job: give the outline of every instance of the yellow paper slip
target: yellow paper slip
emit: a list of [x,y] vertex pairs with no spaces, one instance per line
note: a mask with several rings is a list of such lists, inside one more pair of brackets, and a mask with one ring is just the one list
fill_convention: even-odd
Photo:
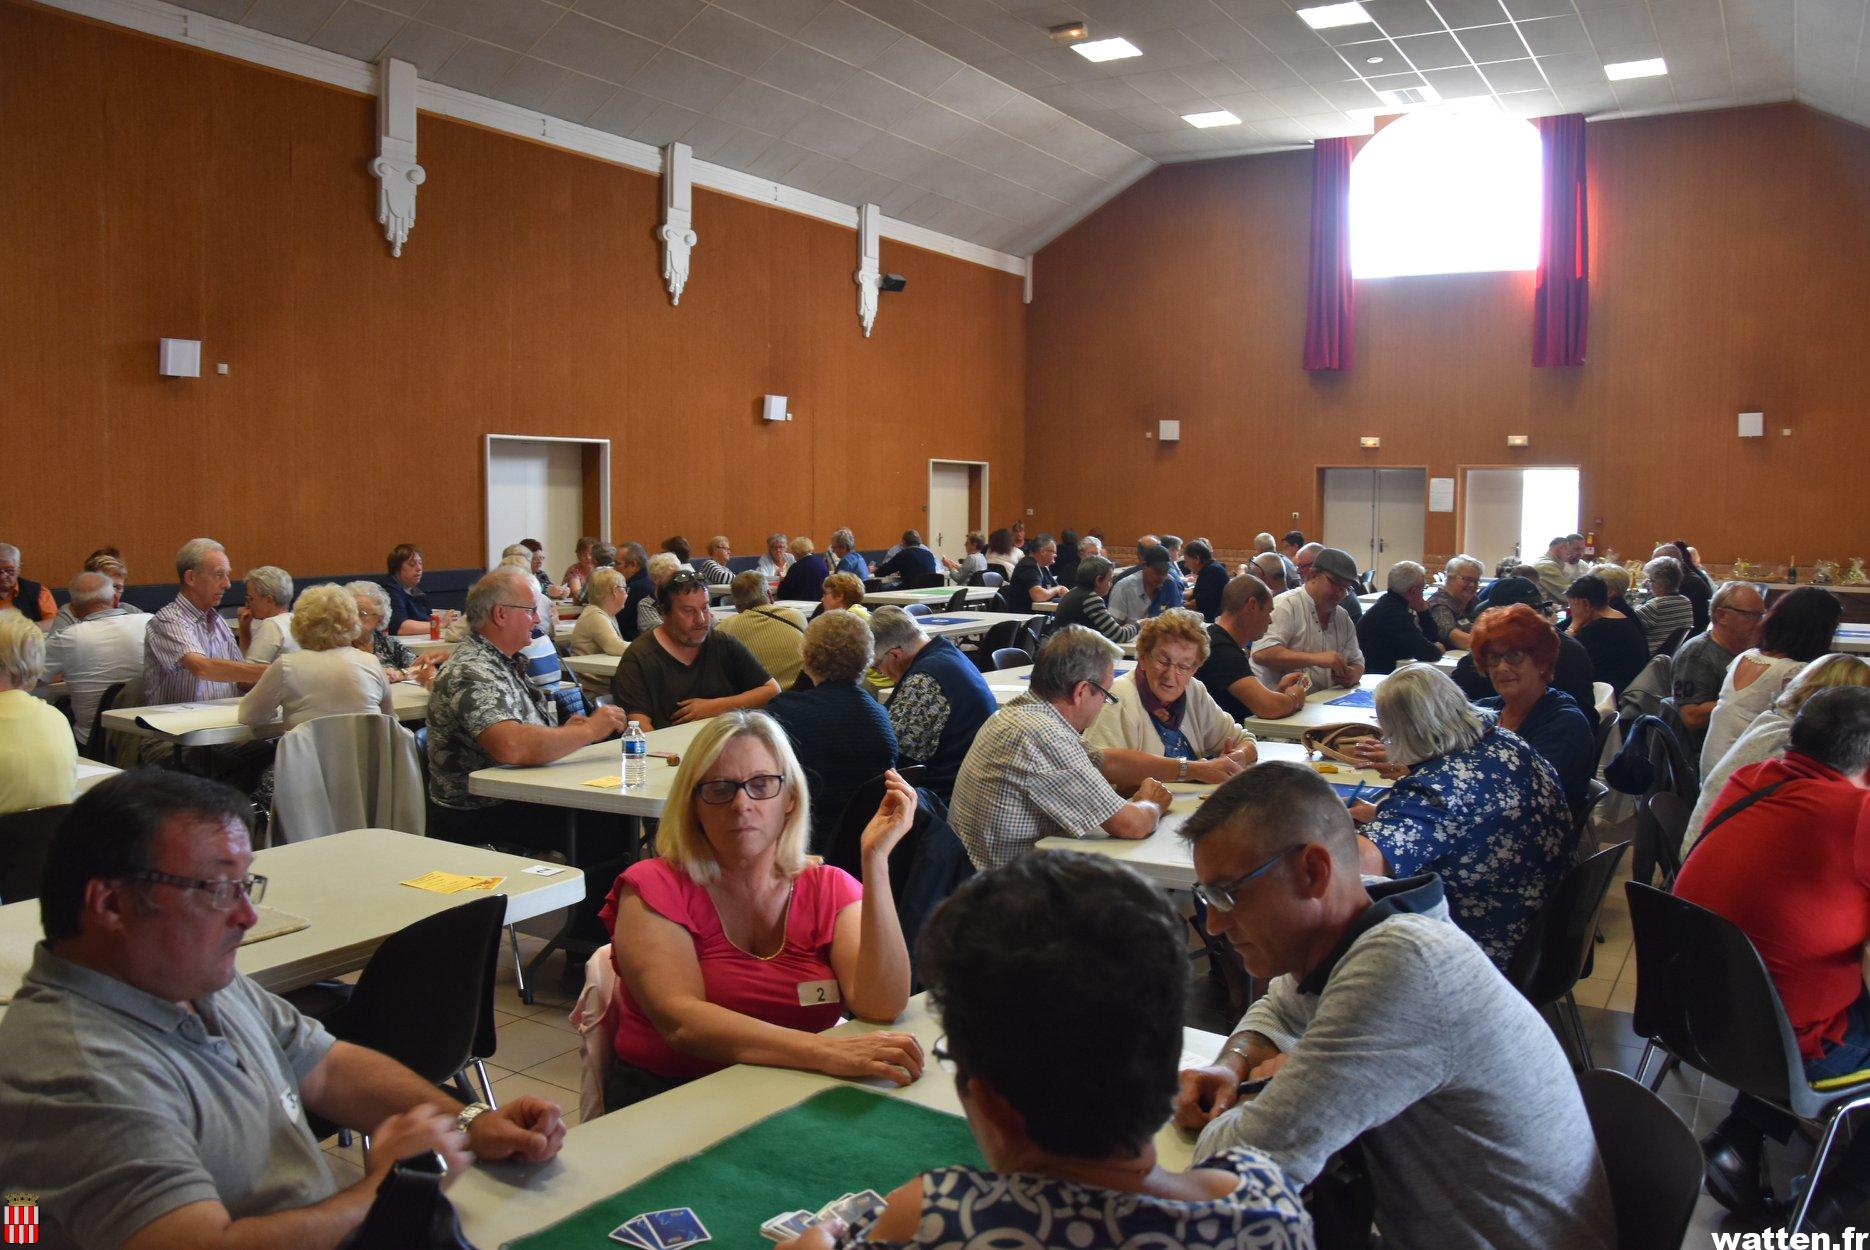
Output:
[[437,870],[425,874],[417,878],[401,882],[403,885],[438,893],[450,894],[471,890],[492,890],[504,882],[504,876],[475,876],[451,873]]
[[624,778],[620,776],[615,775],[593,778],[580,783],[587,787],[613,789],[623,787]]

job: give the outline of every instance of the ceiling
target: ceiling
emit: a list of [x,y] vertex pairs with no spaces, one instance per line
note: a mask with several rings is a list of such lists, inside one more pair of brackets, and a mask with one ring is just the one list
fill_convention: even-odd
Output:
[[[1870,60],[1861,57],[1868,0],[1363,0],[1372,23],[1313,31],[1285,0],[486,0],[178,0],[188,8],[367,62],[389,54],[414,63],[421,77],[650,144],[689,143],[700,159],[848,203],[877,202],[888,216],[1019,256],[1034,250],[1159,163],[1285,149],[1322,137],[1367,132],[1378,89],[1430,85],[1445,99],[1490,95],[1520,117],[1575,111],[1597,118],[1792,99],[1870,125]],[[1049,39],[1048,26],[1085,19],[1092,39],[1126,36],[1144,55],[1097,65]],[[1609,82],[1603,64],[1662,56],[1667,76]],[[1195,130],[1182,114],[1230,110],[1242,124]]]

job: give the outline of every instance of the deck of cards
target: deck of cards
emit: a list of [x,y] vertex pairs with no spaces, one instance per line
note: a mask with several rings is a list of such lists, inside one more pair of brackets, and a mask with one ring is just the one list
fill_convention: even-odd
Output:
[[609,1239],[644,1250],[675,1250],[709,1241],[711,1237],[691,1208],[684,1207],[651,1212],[636,1216],[609,1232]]
[[762,1235],[775,1242],[783,1242],[796,1238],[816,1224],[835,1217],[848,1228],[856,1228],[860,1223],[868,1221],[881,1211],[885,1204],[884,1198],[874,1190],[867,1189],[856,1193],[847,1193],[820,1208],[816,1213],[804,1210],[784,1212],[769,1219],[761,1225]]

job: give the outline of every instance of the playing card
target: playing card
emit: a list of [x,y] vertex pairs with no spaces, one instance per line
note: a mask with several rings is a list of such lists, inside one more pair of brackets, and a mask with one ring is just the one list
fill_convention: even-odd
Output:
[[608,1235],[610,1239],[626,1245],[636,1247],[640,1250],[659,1250],[657,1247],[630,1230],[630,1221],[610,1231]]
[[884,1205],[884,1199],[876,1191],[867,1189],[857,1193],[845,1195],[819,1212],[818,1219],[836,1218],[842,1221],[847,1227],[854,1228],[873,1217]]
[[815,1223],[814,1213],[804,1210],[787,1211],[772,1217],[762,1224],[761,1229],[762,1235],[775,1242],[780,1242],[793,1239],[801,1235]]
[[652,1242],[651,1250],[679,1250],[683,1247],[710,1240],[710,1235],[691,1209],[684,1207],[647,1213],[632,1222],[632,1228],[648,1234]]

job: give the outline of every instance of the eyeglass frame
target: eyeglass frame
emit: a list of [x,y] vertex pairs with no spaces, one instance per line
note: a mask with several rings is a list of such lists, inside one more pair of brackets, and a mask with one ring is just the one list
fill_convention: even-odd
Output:
[[[783,774],[762,773],[738,780],[723,778],[708,779],[696,783],[693,792],[695,798],[712,806],[725,806],[735,801],[738,793],[744,790],[750,799],[756,802],[764,802],[778,797],[783,792],[787,779]],[[770,795],[760,796],[753,793],[752,784],[769,778],[778,783]],[[724,798],[710,799],[702,792],[708,786],[728,786],[733,787]]]
[[945,1032],[937,1037],[931,1045],[929,1055],[939,1069],[950,1074],[959,1074],[959,1066],[952,1053],[947,1047],[946,1042],[947,1036]]
[[535,621],[543,618],[536,603],[522,604],[514,604],[498,600],[494,606],[525,612]]
[[1082,681],[1101,694],[1105,704],[1112,705],[1120,703],[1119,699],[1108,689],[1102,685],[1087,678]]
[[[216,911],[224,912],[234,910],[236,897],[244,897],[257,908],[264,896],[269,879],[264,875],[250,874],[242,878],[207,879],[186,877],[150,869],[145,869],[124,875],[123,880],[169,885],[178,888],[209,893],[209,905]],[[221,901],[223,891],[228,887],[238,887],[234,893],[229,894],[225,902]]]
[[1191,677],[1199,668],[1199,664],[1176,664],[1168,662],[1166,651],[1152,650],[1149,658],[1143,662],[1165,674],[1171,673]]
[[1250,871],[1230,881],[1216,885],[1210,885],[1197,881],[1191,891],[1206,907],[1221,912],[1231,912],[1239,903],[1235,892],[1241,887],[1268,872],[1292,852],[1310,844],[1306,843],[1294,843],[1281,850]]

